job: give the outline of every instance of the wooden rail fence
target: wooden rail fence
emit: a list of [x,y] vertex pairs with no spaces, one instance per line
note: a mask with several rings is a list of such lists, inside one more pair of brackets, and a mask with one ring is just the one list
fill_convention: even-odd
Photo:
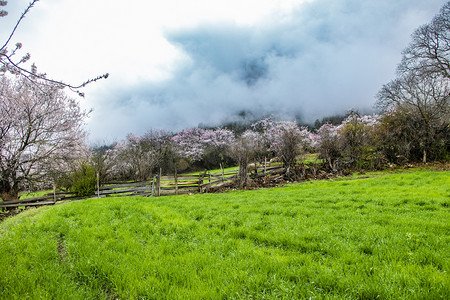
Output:
[[[46,196],[20,200],[0,202],[0,208],[11,208],[35,206],[52,205],[67,200],[78,200],[93,197],[105,197],[142,196],[153,196],[155,197],[169,195],[177,195],[193,193],[202,193],[207,192],[213,189],[218,190],[222,187],[226,186],[236,180],[238,175],[238,170],[224,171],[213,173],[206,171],[197,174],[185,175],[161,176],[161,174],[154,176],[151,180],[139,182],[131,182],[107,183],[101,186],[98,186],[94,195],[87,197],[78,197],[71,193],[57,193],[54,191]],[[279,172],[281,166],[274,166],[270,167],[262,166],[254,169],[253,172],[261,176],[268,175]]]

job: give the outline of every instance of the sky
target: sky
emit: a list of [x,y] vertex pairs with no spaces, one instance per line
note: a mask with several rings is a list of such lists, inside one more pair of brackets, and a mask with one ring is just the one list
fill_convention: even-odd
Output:
[[[90,142],[110,142],[122,139],[129,133],[140,135],[151,129],[166,129],[174,132],[201,124],[213,126],[238,119],[242,112],[255,117],[272,114],[286,120],[296,120],[312,123],[317,119],[355,109],[365,112],[372,112],[379,89],[395,77],[395,69],[401,58],[401,52],[409,43],[412,32],[419,26],[429,22],[446,1],[438,0],[202,0],[179,1],[130,0],[40,0],[21,23],[11,43],[22,42],[22,54],[29,52],[39,71],[47,73],[48,77],[76,85],[104,73],[110,73],[110,78],[92,84],[84,89],[86,96],[79,99],[83,108],[93,110],[86,122]],[[6,8],[8,16],[0,19],[0,42],[4,42],[30,0],[9,0]],[[74,99],[79,96],[68,91]]]

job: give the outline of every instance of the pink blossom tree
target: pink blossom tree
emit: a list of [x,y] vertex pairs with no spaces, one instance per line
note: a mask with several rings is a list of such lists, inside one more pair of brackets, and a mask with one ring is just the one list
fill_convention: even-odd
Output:
[[342,143],[339,134],[338,126],[327,123],[321,126],[317,131],[317,135],[320,137],[317,142],[317,148],[320,154],[320,158],[325,160],[331,170],[335,172],[337,171],[342,153]]
[[240,187],[242,188],[248,185],[249,178],[248,171],[248,166],[251,161],[255,158],[255,150],[258,146],[255,137],[251,131],[246,131],[242,136],[236,139],[233,143],[229,145],[228,151],[229,155],[235,159],[238,163],[239,168],[238,175],[238,182]]
[[215,130],[209,129],[193,128],[184,130],[175,135],[172,139],[180,156],[186,158],[192,162],[198,162],[202,161],[204,165],[208,165],[213,166],[218,165],[218,162],[223,162],[226,158],[226,148],[234,142],[235,138],[234,133],[230,130],[219,128],[213,129]]
[[178,152],[181,156],[186,158],[192,161],[199,161],[202,157],[205,149],[203,139],[203,135],[205,130],[198,128],[192,128],[190,129],[186,129],[180,132],[173,137],[173,140],[176,146]]
[[335,126],[327,123],[321,126],[317,131],[319,138],[315,142],[321,158],[324,159],[332,171],[336,172],[345,166],[350,167],[361,167],[363,160],[376,150],[374,139],[375,130],[380,118],[377,114],[360,116],[357,112],[350,112],[340,125]]
[[264,134],[270,145],[270,150],[274,151],[276,155],[283,163],[286,169],[287,173],[289,173],[291,168],[296,164],[297,156],[300,155],[304,140],[308,135],[308,130],[305,128],[300,128],[295,122],[287,121],[280,121],[265,130]]
[[5,76],[0,76],[0,192],[3,200],[17,199],[19,190],[26,185],[32,185],[45,180],[58,162],[71,158],[77,153],[77,149],[84,143],[85,133],[83,128],[84,120],[89,113],[81,109],[78,102],[66,96],[59,85],[44,83],[37,85],[23,78],[9,78]]

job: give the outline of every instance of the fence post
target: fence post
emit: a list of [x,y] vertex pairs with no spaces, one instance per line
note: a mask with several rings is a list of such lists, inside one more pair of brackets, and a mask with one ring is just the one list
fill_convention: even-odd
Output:
[[55,204],[56,202],[56,185],[54,182],[53,187],[53,198]]
[[224,179],[224,168],[222,162],[220,165],[222,176],[222,182],[226,181]]
[[97,172],[96,176],[97,174],[97,198],[100,198],[99,189],[99,172]]
[[159,172],[158,181],[158,185],[157,183],[158,191],[157,193],[158,195],[157,194],[158,198],[160,196],[161,186],[161,180],[162,172],[162,168],[160,168]]
[[175,165],[174,172],[175,188],[175,195],[178,195],[178,186],[177,171],[176,167]]
[[156,176],[154,176],[152,182],[152,189],[151,196],[154,197],[155,195],[155,186]]
[[266,175],[267,171],[267,159],[268,158],[264,157],[264,175]]
[[201,184],[202,186],[203,182],[202,174],[203,173],[199,172],[199,175],[198,188],[200,194],[202,191]]
[[155,192],[155,197],[159,197],[159,188],[160,180],[159,173],[156,177]]
[[211,187],[211,173],[209,170],[209,190]]

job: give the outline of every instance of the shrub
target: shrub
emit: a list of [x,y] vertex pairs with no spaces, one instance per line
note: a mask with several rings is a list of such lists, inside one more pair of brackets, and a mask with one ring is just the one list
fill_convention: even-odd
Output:
[[74,172],[69,176],[70,186],[70,190],[78,196],[87,196],[91,195],[95,193],[96,185],[96,173],[95,168],[91,165],[87,163],[81,163],[80,167]]

